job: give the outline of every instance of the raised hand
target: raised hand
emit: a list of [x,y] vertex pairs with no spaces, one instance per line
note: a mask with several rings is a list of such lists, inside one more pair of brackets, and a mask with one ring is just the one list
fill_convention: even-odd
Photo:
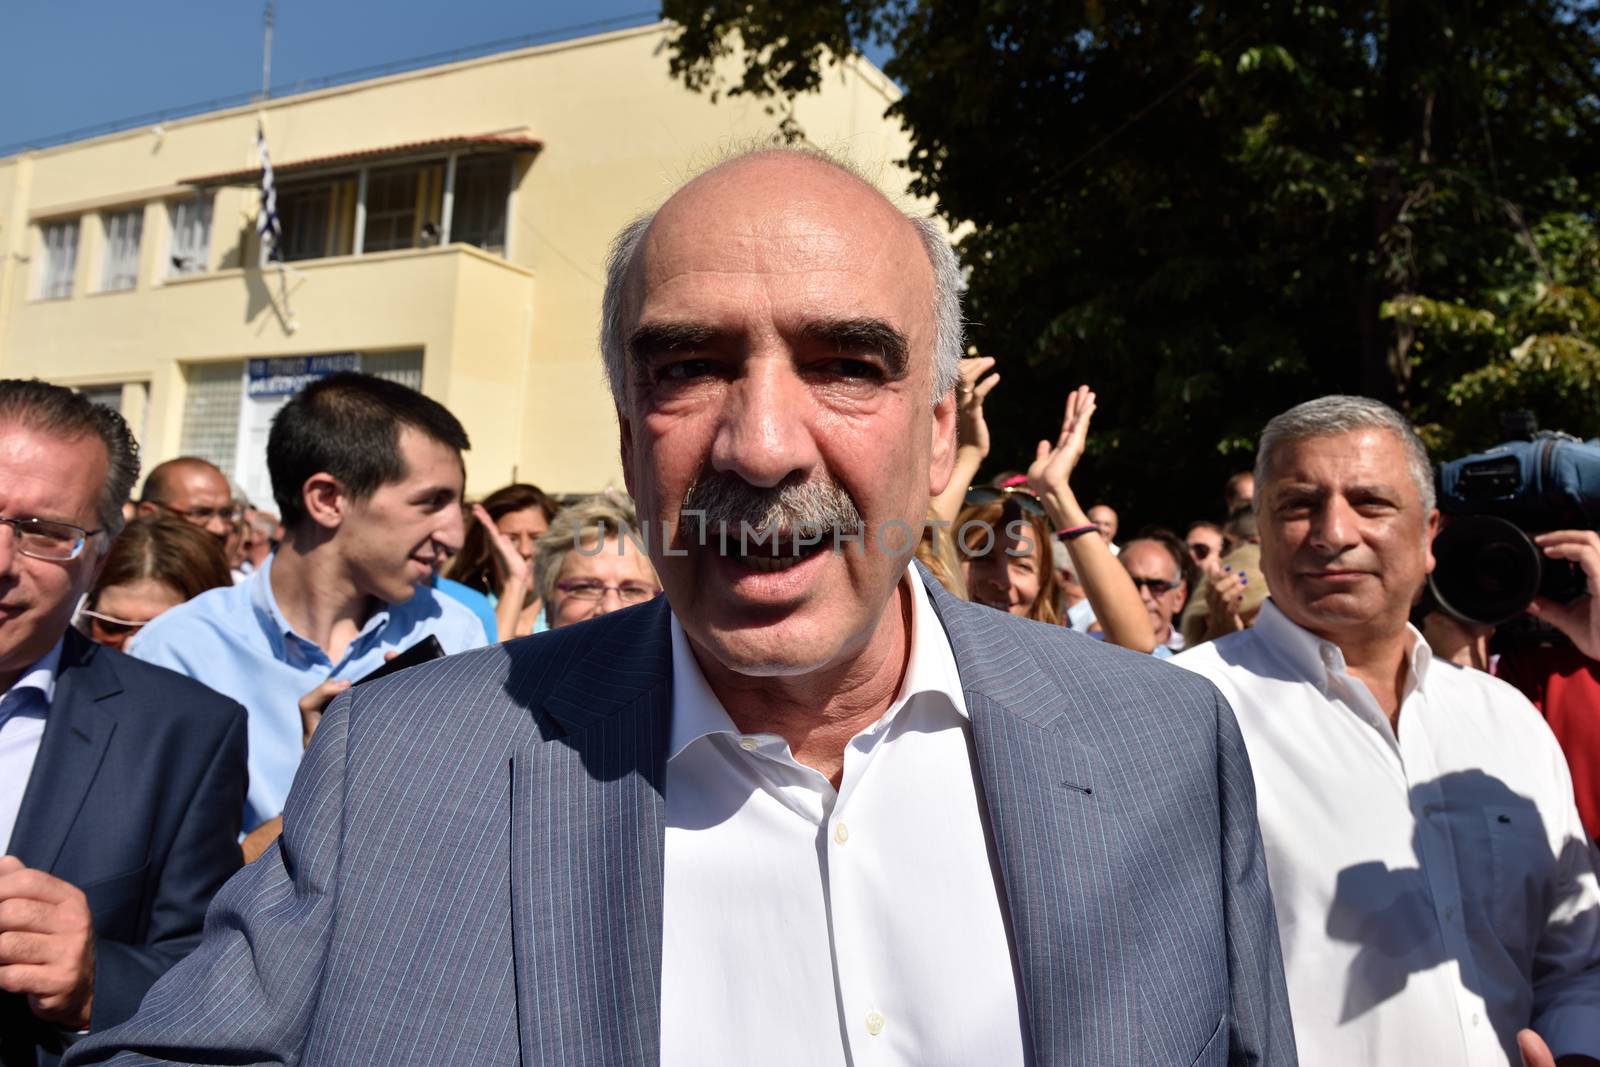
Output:
[[497,562],[499,572],[503,577],[505,585],[516,581],[518,588],[525,590],[531,580],[531,569],[529,564],[498,528],[486,509],[479,503],[472,506],[474,515],[483,528]]
[[1244,623],[1240,614],[1242,607],[1247,579],[1242,571],[1234,571],[1227,565],[1209,582],[1206,590],[1207,606],[1207,638],[1213,638],[1244,629]]
[[986,457],[990,449],[990,436],[983,412],[983,401],[1001,379],[998,373],[985,375],[996,362],[993,357],[970,357],[960,361],[960,379],[957,390],[958,446],[976,450],[980,457]]
[[1039,497],[1062,492],[1070,483],[1070,476],[1084,453],[1089,425],[1096,406],[1095,393],[1086,385],[1081,385],[1068,395],[1061,428],[1053,446],[1049,440],[1041,440],[1037,446],[1035,459],[1027,471],[1029,486]]

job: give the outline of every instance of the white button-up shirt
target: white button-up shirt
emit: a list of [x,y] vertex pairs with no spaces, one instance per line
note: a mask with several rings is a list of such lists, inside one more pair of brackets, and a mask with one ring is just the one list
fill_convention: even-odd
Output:
[[1592,852],[1577,813],[1566,761],[1543,719],[1519,692],[1487,674],[1436,660],[1413,629],[1396,735],[1368,688],[1348,671],[1338,647],[1295,625],[1269,599],[1253,628],[1188,651],[1173,661],[1216,682],[1235,710],[1251,760],[1301,1062],[1309,1067],[1411,1067],[1416,1064],[1521,1065],[1514,1034],[1527,1025],[1540,1032],[1555,1053],[1600,1054],[1600,902]]
[[49,651],[19,677],[0,698],[0,855],[8,852],[15,825],[43,736],[49,707],[53,697],[64,639],[59,639]]
[[673,619],[673,714],[666,782],[662,1061],[664,1067],[715,1064],[807,1065],[1004,1065],[1025,1063],[1025,1031],[1006,923],[975,782],[968,715],[951,646],[914,571],[905,579],[913,600],[910,657],[901,689],[887,713],[848,743],[838,792],[820,773],[797,762],[780,736],[740,733],[708,686],[678,622]]

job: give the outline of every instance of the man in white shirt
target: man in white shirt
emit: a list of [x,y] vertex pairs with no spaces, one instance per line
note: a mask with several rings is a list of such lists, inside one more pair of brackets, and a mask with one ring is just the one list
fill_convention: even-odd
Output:
[[994,1067],[1019,1065],[1294,1064],[1294,1049],[1246,758],[1230,712],[1209,683],[1141,656],[952,597],[910,562],[929,503],[952,475],[960,337],[960,265],[937,226],[905,215],[848,168],[809,153],[768,149],[711,169],[620,235],[608,266],[601,339],[620,424],[623,469],[665,597],[522,641],[425,665],[340,696],[320,725],[288,799],[283,838],[219,897],[211,939],[123,1030],[75,1049],[73,1062],[531,1064]]
[[1330,1065],[1507,1064],[1593,1063],[1600,1046],[1600,893],[1565,761],[1544,721],[1518,692],[1487,674],[1436,660],[1406,617],[1433,563],[1430,544],[1438,520],[1427,453],[1401,415],[1375,400],[1332,395],[1303,404],[1269,421],[1260,441],[1255,477],[1263,570],[1271,593],[1253,628],[1201,646],[1174,661],[1215,681],[1236,711],[1252,763],[1298,1042],[1305,1063]]

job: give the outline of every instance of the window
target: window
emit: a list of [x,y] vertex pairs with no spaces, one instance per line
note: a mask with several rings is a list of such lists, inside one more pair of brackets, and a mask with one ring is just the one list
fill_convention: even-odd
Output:
[[278,192],[277,203],[282,233],[282,258],[289,261],[319,257],[325,254],[328,226],[329,186],[319,185],[310,187],[284,188]]
[[504,253],[506,239],[506,210],[510,186],[512,161],[505,156],[464,157],[458,161],[455,182],[450,241],[474,245],[488,251]]
[[43,246],[43,266],[40,278],[39,297],[47,299],[66,298],[72,296],[75,274],[80,221],[73,219],[45,224],[42,228]]
[[203,194],[193,199],[174,202],[168,205],[171,230],[169,252],[168,277],[179,276],[205,271],[207,265],[212,218],[213,200],[209,194]]
[[383,353],[363,353],[362,358],[362,372],[403,385],[420,392],[422,388],[422,372],[423,354],[421,350],[403,350]]
[[373,252],[413,247],[418,203],[418,182],[421,171],[413,167],[376,170],[368,173],[364,251]]
[[238,445],[243,383],[243,364],[240,360],[189,365],[185,369],[187,383],[180,444],[180,454],[200,457],[212,463],[229,476],[233,476]]
[[121,414],[122,408],[122,386],[118,384],[109,384],[80,387],[76,391],[97,405],[106,407]]
[[353,221],[355,206],[356,182],[353,176],[289,184],[280,187],[277,194],[278,212],[283,236],[282,257],[289,261],[348,254],[352,251]]
[[101,291],[112,291],[133,289],[137,285],[140,241],[142,233],[143,207],[102,215],[105,244]]
[[148,383],[138,382],[126,385],[120,383],[98,384],[78,387],[76,391],[94,403],[111,409],[124,417],[137,441],[145,440],[146,420],[148,409]]

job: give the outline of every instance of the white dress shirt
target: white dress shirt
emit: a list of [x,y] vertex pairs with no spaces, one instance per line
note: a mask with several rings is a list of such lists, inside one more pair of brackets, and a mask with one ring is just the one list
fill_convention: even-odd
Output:
[[0,854],[8,853],[15,825],[42,739],[49,707],[53,697],[63,640],[59,638],[55,645],[31,667],[24,672],[0,698]]
[[1396,736],[1368,688],[1348,671],[1338,647],[1295,625],[1268,599],[1253,628],[1198,647],[1173,661],[1210,678],[1230,701],[1241,728],[1257,782],[1258,804],[1301,1062],[1309,1067],[1404,1067],[1434,1063],[1482,1067],[1521,1063],[1514,1034],[1527,1025],[1540,1032],[1558,1057],[1571,1051],[1600,1056],[1600,906],[1592,853],[1577,813],[1567,764],[1546,723],[1521,694],[1487,674],[1436,660],[1413,628]]
[[975,780],[968,715],[951,646],[914,571],[905,580],[913,600],[910,658],[903,684],[888,712],[848,743],[839,791],[818,772],[798,763],[777,734],[741,735],[708,686],[676,617],[671,623],[674,660],[673,712],[666,782],[662,1059],[663,1067],[914,1064],[923,1067],[1022,1064],[1026,1038],[1008,933]]

